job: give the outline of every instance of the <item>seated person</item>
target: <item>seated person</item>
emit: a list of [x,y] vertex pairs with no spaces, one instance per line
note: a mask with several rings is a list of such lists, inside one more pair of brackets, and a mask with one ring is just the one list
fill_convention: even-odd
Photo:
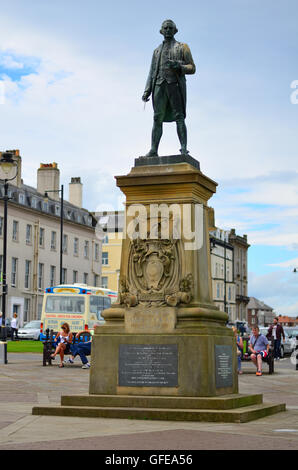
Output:
[[[85,369],[89,369],[91,365],[90,364],[86,356],[90,356],[91,354],[91,347],[92,337],[94,330],[84,330],[77,333],[76,336],[78,338],[86,332],[91,334],[91,336],[90,341],[80,343],[76,344],[71,347],[71,351],[72,355],[71,356],[68,360],[69,363],[73,364],[74,363],[74,359],[78,354],[80,357],[83,365],[82,368]],[[94,327],[94,328],[100,324],[96,323],[95,322]]]
[[55,358],[58,353],[60,356],[60,362],[59,366],[60,368],[64,367],[63,360],[64,362],[64,355],[68,353],[72,340],[73,336],[70,330],[68,322],[61,325],[61,331],[56,335],[55,342],[56,348],[54,354],[50,355],[52,359],[56,359]]
[[250,340],[249,348],[251,352],[251,358],[257,369],[256,375],[261,377],[262,373],[262,360],[268,356],[269,350],[269,343],[266,337],[259,332],[259,327],[252,327],[252,334]]

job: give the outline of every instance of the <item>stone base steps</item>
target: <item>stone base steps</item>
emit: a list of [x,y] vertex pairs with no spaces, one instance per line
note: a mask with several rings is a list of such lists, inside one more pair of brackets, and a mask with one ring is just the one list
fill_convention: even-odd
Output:
[[195,409],[213,409],[218,410],[231,409],[246,406],[260,404],[264,401],[262,394],[230,394],[230,395],[214,397],[190,397],[168,396],[120,395],[74,395],[61,397],[61,405],[66,406],[79,406],[102,407],[125,407],[140,408]]
[[262,403],[262,395],[232,395],[221,397],[204,398],[200,397],[161,397],[101,395],[87,395],[85,396],[64,396],[61,400],[62,405],[35,406],[32,411],[33,415],[105,418],[185,421],[226,422],[242,423],[265,417],[286,410],[285,404],[270,404]]

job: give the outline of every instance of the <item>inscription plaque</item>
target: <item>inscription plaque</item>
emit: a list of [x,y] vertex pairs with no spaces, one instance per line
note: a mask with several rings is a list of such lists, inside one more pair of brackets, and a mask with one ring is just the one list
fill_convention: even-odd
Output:
[[216,375],[216,388],[229,387],[233,387],[233,376],[232,353],[232,346],[228,345],[215,345]]
[[119,347],[119,377],[118,375],[119,386],[174,387],[178,387],[178,345],[139,345],[121,344]]

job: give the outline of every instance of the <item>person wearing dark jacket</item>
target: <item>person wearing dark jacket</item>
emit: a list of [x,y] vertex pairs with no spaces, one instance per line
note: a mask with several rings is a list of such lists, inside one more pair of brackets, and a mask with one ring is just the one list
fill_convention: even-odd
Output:
[[268,339],[274,339],[274,358],[279,361],[281,354],[281,340],[282,336],[284,341],[285,340],[285,336],[284,331],[282,326],[278,321],[278,317],[274,317],[273,324],[269,327],[267,335]]

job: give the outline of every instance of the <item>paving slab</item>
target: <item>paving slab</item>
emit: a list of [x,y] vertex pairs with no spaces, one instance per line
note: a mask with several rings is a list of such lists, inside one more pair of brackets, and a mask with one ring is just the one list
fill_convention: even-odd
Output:
[[9,353],[7,365],[0,364],[0,450],[6,449],[11,450],[56,450],[61,449],[76,450],[80,449],[127,450],[257,450],[298,450],[298,372],[288,359],[275,364],[275,374],[269,375],[265,372],[262,377],[256,377],[253,365],[249,363],[243,366],[244,374],[239,377],[239,393],[262,393],[264,402],[286,403],[287,411],[246,423],[216,423],[159,421],[99,418],[84,418],[45,416],[32,416],[32,408],[38,404],[60,404],[61,395],[82,395],[88,393],[90,371],[82,369],[79,359],[74,365],[67,365],[60,370],[56,365],[42,367],[42,354],[15,354]]

